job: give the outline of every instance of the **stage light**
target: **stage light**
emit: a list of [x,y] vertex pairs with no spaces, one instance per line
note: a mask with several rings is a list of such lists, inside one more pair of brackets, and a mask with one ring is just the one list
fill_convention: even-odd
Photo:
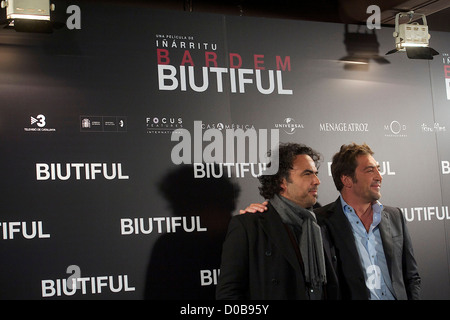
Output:
[[50,0],[5,0],[1,2],[1,8],[6,8],[6,17],[9,27],[13,27],[16,31],[33,32],[52,32],[52,28],[53,26],[50,19],[50,12],[55,10],[54,4],[50,4]]
[[[428,32],[428,28],[426,18],[424,14],[415,14],[414,11],[402,12],[396,14],[395,19],[395,30],[393,34],[396,48],[386,53],[386,55],[398,52],[399,51],[406,51],[408,58],[413,59],[425,59],[432,60],[434,55],[440,54],[437,51],[429,47],[429,40],[431,36]],[[416,22],[410,23],[415,15],[420,15],[422,18],[423,24],[421,25]],[[409,17],[409,22],[407,23],[399,24],[399,19],[404,16]]]

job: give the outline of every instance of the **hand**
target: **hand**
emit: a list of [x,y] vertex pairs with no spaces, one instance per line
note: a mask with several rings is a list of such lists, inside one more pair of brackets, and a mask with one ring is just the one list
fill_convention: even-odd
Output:
[[268,201],[264,201],[263,203],[255,203],[251,204],[244,210],[239,210],[240,215],[241,214],[250,213],[263,212],[267,210]]

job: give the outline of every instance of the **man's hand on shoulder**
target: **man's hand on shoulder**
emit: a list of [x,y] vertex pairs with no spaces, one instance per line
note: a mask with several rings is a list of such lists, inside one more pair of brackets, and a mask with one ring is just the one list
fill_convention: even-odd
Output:
[[240,214],[251,213],[262,212],[267,211],[267,209],[268,201],[264,201],[263,203],[253,203],[243,210],[240,210],[239,212]]

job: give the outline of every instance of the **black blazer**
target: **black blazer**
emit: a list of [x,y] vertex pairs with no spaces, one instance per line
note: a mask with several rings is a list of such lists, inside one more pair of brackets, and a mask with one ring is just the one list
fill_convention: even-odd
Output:
[[[315,210],[318,221],[322,228],[323,234],[334,247],[338,262],[337,269],[341,292],[343,299],[361,299],[366,300],[370,298],[370,293],[365,283],[364,272],[360,262],[350,223],[342,210],[340,197],[334,202]],[[414,299],[420,299],[420,285],[421,281],[414,256],[411,241],[402,212],[399,208],[383,206],[379,227],[389,272],[394,290],[394,296],[399,300]]]
[[[250,299],[255,300],[270,299],[274,300],[285,299],[308,299],[304,277],[301,266],[287,231],[275,209],[269,203],[267,212],[261,213],[250,213],[234,216],[230,222],[227,235],[223,245],[222,260],[218,282],[216,289],[216,298],[221,300],[240,299]],[[330,257],[326,255],[327,271],[331,270],[325,295],[329,298],[337,298],[337,278],[330,263]]]

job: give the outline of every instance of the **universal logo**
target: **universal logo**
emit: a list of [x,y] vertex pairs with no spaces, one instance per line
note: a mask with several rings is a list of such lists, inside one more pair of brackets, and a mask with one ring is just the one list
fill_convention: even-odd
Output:
[[123,116],[80,116],[80,132],[127,132],[127,117]]
[[31,132],[54,132],[57,130],[54,128],[48,128],[47,125],[47,119],[45,115],[41,114],[38,115],[34,116],[30,116],[29,120],[30,126],[31,127],[26,127],[25,126],[24,131]]
[[294,134],[297,129],[303,129],[304,127],[304,125],[296,122],[297,121],[293,118],[289,117],[283,120],[283,123],[275,123],[275,128],[278,129],[282,129],[285,133],[290,135]]
[[403,138],[407,137],[406,130],[406,125],[403,124],[396,120],[394,120],[389,124],[384,125],[385,137],[390,137]]
[[183,121],[181,117],[169,117],[165,116],[161,117],[155,117],[151,116],[146,118],[146,132],[154,134],[171,134],[178,129],[183,128]]

